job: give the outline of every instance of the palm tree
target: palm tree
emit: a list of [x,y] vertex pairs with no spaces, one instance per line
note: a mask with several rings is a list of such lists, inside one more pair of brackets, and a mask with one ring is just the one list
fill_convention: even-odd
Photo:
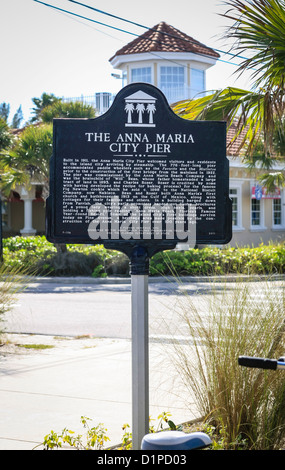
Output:
[[8,119],[10,111],[10,105],[4,102],[0,104],[0,118],[4,120],[6,123],[8,120]]
[[285,37],[285,4],[284,0],[229,0],[224,3],[231,8],[225,15],[228,19],[234,20],[234,24],[229,28],[226,34],[226,38],[233,38],[236,40],[235,49],[238,54],[251,53],[251,57],[243,60],[237,71],[238,75],[246,70],[252,70],[252,76],[255,88],[262,86],[264,88],[268,90],[284,89],[285,59],[285,49],[284,45]]
[[23,120],[24,119],[21,105],[20,105],[13,117],[12,120],[11,127],[15,129],[21,128],[20,127]]
[[35,106],[32,110],[34,117],[32,117],[31,122],[37,122],[41,120],[40,117],[42,110],[47,107],[51,105],[61,101],[61,98],[56,97],[54,94],[49,94],[44,92],[41,96],[42,97],[38,98],[34,97],[32,100]]
[[9,129],[9,127],[7,123],[4,119],[0,117],[0,151],[4,149],[9,147],[11,145],[13,138],[11,133]]
[[[19,132],[12,145],[4,150],[0,154],[0,162],[1,184],[3,193],[8,196],[11,190],[18,186],[25,186],[27,189],[32,183],[37,183],[43,187],[42,196],[45,200],[49,192],[49,179],[50,159],[52,154],[53,138],[53,134],[52,117],[78,117],[82,118],[94,117],[95,113],[94,109],[81,103],[62,103],[58,101],[49,107],[44,108],[37,114],[37,119],[40,120],[46,108],[48,113],[44,114],[44,119],[48,122],[39,122],[35,124],[31,124]],[[65,251],[65,245],[56,245],[59,251]],[[58,104],[65,105],[59,107]]]
[[84,103],[80,101],[69,102],[57,101],[43,108],[39,115],[42,122],[47,123],[51,123],[53,120],[53,118],[95,118],[95,110],[93,106]]
[[[6,194],[17,185],[29,185],[31,180],[35,180],[43,185],[43,197],[46,198],[48,194],[49,172],[49,164],[52,153],[53,138],[52,121],[53,117],[91,118],[95,116],[95,111],[93,107],[80,102],[70,103],[63,103],[59,100],[55,99],[54,103],[43,108],[37,113],[37,118],[43,121],[36,124],[31,124],[19,132],[13,144],[7,149],[0,154],[0,169],[2,176],[2,189]],[[49,95],[43,94],[44,99],[40,102],[42,107],[46,102],[50,102],[50,96],[53,100],[54,95]],[[3,122],[4,129],[7,133],[8,126]],[[1,144],[1,135],[0,131],[0,144]],[[0,122],[0,130],[1,132],[1,120]]]
[[25,128],[15,142],[13,147],[5,151],[0,154],[0,164],[2,185],[2,189],[5,194],[9,195],[10,191],[19,185],[29,186],[32,180],[33,181],[43,185],[43,197],[47,197],[48,193],[49,173],[49,162],[52,152],[53,135],[51,123],[42,125],[31,125]]
[[[233,48],[238,55],[246,53],[251,57],[242,61],[236,73],[240,74],[249,69],[252,73],[253,86],[251,91],[234,88],[219,90],[203,98],[192,101],[186,101],[178,103],[173,106],[174,111],[182,117],[190,119],[226,120],[229,127],[235,122],[238,128],[235,138],[242,133],[243,137],[241,147],[246,148],[247,159],[253,159],[257,142],[263,141],[263,152],[259,156],[259,160],[270,162],[271,157],[276,155],[276,133],[281,141],[285,141],[285,47],[285,0],[228,0],[224,2],[230,9],[223,15],[228,19],[232,20],[233,24],[226,32],[226,38],[236,39]],[[276,182],[285,181],[283,173],[278,172],[276,176]],[[285,157],[284,146],[281,152],[280,156]],[[272,174],[269,179],[273,182]]]

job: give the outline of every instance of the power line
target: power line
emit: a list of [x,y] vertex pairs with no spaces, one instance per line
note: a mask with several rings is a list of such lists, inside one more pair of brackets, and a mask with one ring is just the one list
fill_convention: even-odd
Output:
[[83,21],[80,21],[80,19],[75,18],[63,12],[59,11],[59,14],[61,14],[70,20],[74,21],[97,32],[109,37],[115,40],[121,41],[122,43],[122,40],[117,37],[116,37],[89,24]]
[[136,36],[138,36],[137,34],[112,26],[106,24],[77,14],[69,11],[46,3],[39,0],[32,0],[38,3],[53,9],[78,17],[82,19],[96,23],[115,30],[129,34]]
[[140,24],[115,15],[104,11],[90,6],[74,0],[67,0],[73,3],[87,8],[100,13],[128,23],[140,27],[147,29],[152,29]]
[[[105,23],[100,22],[87,17],[82,16],[75,13],[55,6],[50,4],[48,4],[39,0],[32,0],[34,1],[45,6],[52,8],[58,11],[66,13],[85,20],[90,21],[97,24],[128,34],[138,37],[139,37],[139,35],[126,30],[109,25]],[[155,42],[159,44],[165,45],[165,43],[153,39],[145,38],[147,40],[151,42]],[[182,51],[184,50],[181,48],[177,48]],[[168,46],[167,43],[166,46]]]
[[[113,14],[85,4],[75,0],[67,0],[69,1],[97,12],[114,18],[124,22],[152,31],[157,32],[157,30],[146,26],[141,24]],[[197,41],[189,39],[184,38],[180,38],[177,36],[166,32],[160,31],[160,33],[166,36],[171,37],[175,39],[184,39],[182,40],[193,44],[197,44]],[[212,48],[214,50],[220,53],[229,55],[243,59],[248,60],[248,58],[232,53],[223,51],[218,49]]]
[[[109,25],[105,23],[100,22],[87,17],[82,16],[64,9],[60,8],[50,4],[48,4],[39,0],[32,0],[34,1],[48,7],[52,8],[61,12],[67,13],[85,20],[90,21],[115,30],[138,37],[139,37],[139,35],[126,30]],[[163,42],[154,39],[146,38],[144,39],[147,40],[151,42],[155,42],[161,45],[166,45],[167,47],[171,45],[169,45]],[[185,52],[183,48],[178,47],[178,49],[184,52]]]
[[[34,1],[45,6],[56,10],[60,12],[66,13],[74,16],[106,27],[138,37],[139,37],[139,35],[123,29],[113,26],[107,24],[75,13],[55,6],[39,0],[32,0]],[[169,46],[169,45],[163,42],[152,39],[146,38],[145,39],[151,42],[155,42],[161,45],[164,45]],[[240,65],[236,64],[235,64],[231,62],[222,60],[223,59],[216,59],[219,61],[227,63],[231,65],[238,66]],[[178,47],[178,49],[184,52],[185,52],[184,49]],[[75,2],[78,3],[80,2]]]

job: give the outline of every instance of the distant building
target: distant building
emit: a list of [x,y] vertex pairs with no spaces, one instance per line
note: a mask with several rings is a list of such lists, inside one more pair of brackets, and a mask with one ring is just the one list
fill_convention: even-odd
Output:
[[161,22],[138,37],[119,50],[111,57],[110,62],[113,67],[121,71],[123,83],[123,86],[136,82],[143,82],[152,84],[160,89],[166,97],[170,104],[180,100],[192,98],[206,91],[206,70],[214,65],[219,57],[218,53],[184,33],[164,22]]
[[[243,137],[241,134],[231,145],[231,142],[236,132],[235,126],[228,130],[227,137],[228,142],[227,153],[230,164],[230,197],[232,200],[232,213],[233,235],[231,245],[245,246],[243,245],[256,246],[262,242],[266,244],[271,241],[285,241],[285,188],[277,188],[273,194],[267,193],[266,189],[261,187],[258,178],[265,171],[260,168],[249,170],[242,161],[239,150],[240,144]],[[270,171],[283,171],[285,167],[285,162],[280,162],[276,161]]]

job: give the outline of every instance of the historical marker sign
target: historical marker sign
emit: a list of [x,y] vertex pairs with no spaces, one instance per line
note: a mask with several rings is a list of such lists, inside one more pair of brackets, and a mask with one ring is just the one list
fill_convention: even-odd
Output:
[[132,303],[133,449],[138,449],[144,434],[148,432],[149,420],[148,376],[148,314],[147,281],[149,259],[155,252],[175,247],[181,241],[193,246],[197,244],[224,244],[231,240],[231,202],[229,198],[229,168],[226,156],[226,124],[222,122],[198,122],[181,119],[172,112],[163,94],[156,88],[148,84],[136,83],[123,88],[106,114],[94,119],[54,119],[54,147],[50,171],[50,195],[47,201],[47,239],[54,243],[98,243],[125,252],[131,260],[132,290]]
[[135,83],[127,86],[118,93],[112,106],[104,115],[94,119],[54,119],[54,149],[51,161],[50,194],[47,203],[47,239],[57,243],[100,243],[128,253],[136,245],[144,246],[152,253],[175,245],[180,242],[203,244],[224,244],[231,240],[231,202],[229,198],[229,169],[226,154],[226,124],[222,122],[189,121],[180,118],[172,112],[163,94],[154,86],[142,83]]

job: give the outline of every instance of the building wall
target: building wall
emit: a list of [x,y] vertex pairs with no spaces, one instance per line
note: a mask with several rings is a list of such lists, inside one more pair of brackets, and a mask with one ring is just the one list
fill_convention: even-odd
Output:
[[[150,83],[162,90],[170,104],[177,101],[194,97],[198,93],[203,93],[206,89],[206,70],[213,64],[208,62],[205,58],[199,60],[195,60],[196,55],[190,54],[192,60],[189,60],[189,54],[187,55],[188,59],[172,53],[171,60],[168,58],[154,53],[153,55],[147,54],[135,54],[125,57],[125,61],[116,67],[121,70],[123,75],[123,86],[138,81]],[[177,83],[171,82],[166,88],[162,86],[161,72],[162,68],[175,69],[180,68],[183,72],[183,85],[179,80]],[[147,78],[137,80],[133,78],[132,71],[144,69],[142,68],[149,68],[151,71],[151,76]],[[202,74],[199,85],[197,90],[197,78],[194,80],[193,70]],[[170,72],[165,75],[169,75]]]
[[23,228],[24,224],[24,205],[23,201],[12,201],[7,203],[8,223],[7,231],[4,227],[3,234],[4,235],[6,231],[6,233],[20,233],[20,230]]
[[[257,246],[261,243],[267,244],[270,242],[280,242],[285,241],[285,188],[281,192],[281,223],[278,227],[273,225],[273,199],[263,199],[260,203],[260,224],[256,226],[252,225],[252,186],[256,185],[258,172],[249,172],[236,158],[230,165],[230,196],[233,200],[233,236],[229,246]],[[5,212],[3,219],[3,237],[19,234],[24,225],[24,201],[15,198],[4,204]],[[32,225],[37,234],[45,234],[45,205],[43,200],[39,199],[34,199],[32,203]]]
[[[17,201],[9,201],[4,204],[4,214],[2,215],[3,231],[3,236],[6,237],[17,235],[20,235],[20,231],[24,226],[24,202],[21,200]],[[37,234],[45,234],[45,206],[44,201],[40,200],[34,200],[32,203],[32,224]]]
[[[257,177],[260,172],[250,172],[244,168],[234,168],[230,168],[230,197],[238,199],[237,211],[238,213],[238,220],[236,220],[236,215],[233,214],[233,235],[230,246],[256,246],[262,243],[267,244],[270,242],[280,242],[285,240],[285,189],[281,190],[281,224],[274,226],[273,209],[274,199],[262,199],[260,202],[260,211],[258,211],[260,218],[260,223],[255,226],[252,222],[254,218],[252,213],[253,209],[252,204],[252,187],[257,186]],[[236,194],[231,194],[232,189],[236,191]],[[233,206],[233,213],[235,209]]]
[[33,228],[35,228],[38,234],[44,234],[45,232],[45,204],[43,200],[34,200],[33,203]]

